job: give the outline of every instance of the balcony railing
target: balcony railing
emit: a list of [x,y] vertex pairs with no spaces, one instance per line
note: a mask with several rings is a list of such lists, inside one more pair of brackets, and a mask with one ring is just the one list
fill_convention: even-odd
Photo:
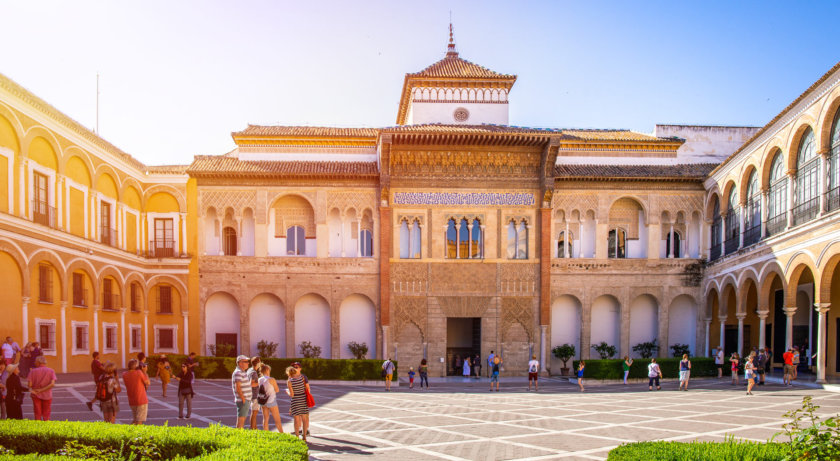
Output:
[[152,258],[174,257],[175,255],[174,240],[150,240],[148,250],[147,257]]
[[786,214],[783,213],[769,218],[766,222],[766,237],[778,234],[784,230],[786,225]]
[[725,248],[726,255],[733,253],[738,250],[739,246],[739,237],[735,236],[726,240],[724,244]]
[[87,292],[87,288],[77,289],[74,288],[73,293],[73,305],[75,306],[84,307],[88,307],[87,301],[88,297]]
[[720,258],[721,254],[721,246],[719,242],[717,243],[713,243],[710,249],[710,261],[713,261]]
[[32,202],[33,222],[53,228],[56,228],[56,212],[55,207],[50,206],[45,202],[34,200]]
[[104,244],[116,247],[118,244],[117,233],[116,229],[105,226],[101,227],[101,237],[100,241]]
[[832,211],[840,208],[840,186],[834,188],[829,190],[826,194],[826,203],[827,211]]
[[120,298],[118,293],[113,293],[107,294],[103,293],[102,304],[102,308],[106,310],[117,310],[120,306],[119,302]]
[[794,207],[793,210],[793,221],[794,225],[802,224],[811,220],[817,216],[819,209],[819,197],[817,196]]
[[760,239],[760,235],[761,227],[760,225],[756,225],[745,230],[744,232],[743,243],[745,247],[757,243]]

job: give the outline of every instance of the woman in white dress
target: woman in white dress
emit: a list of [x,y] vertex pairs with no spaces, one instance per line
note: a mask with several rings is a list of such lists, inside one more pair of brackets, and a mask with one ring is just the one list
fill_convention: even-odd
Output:
[[470,358],[469,356],[464,359],[463,364],[463,370],[462,374],[464,378],[469,378],[470,376]]

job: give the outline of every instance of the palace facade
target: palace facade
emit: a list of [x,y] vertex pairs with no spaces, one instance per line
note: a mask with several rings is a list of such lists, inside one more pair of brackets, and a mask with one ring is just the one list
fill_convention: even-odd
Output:
[[579,358],[598,357],[592,346],[606,342],[621,355],[637,356],[634,345],[657,340],[660,356],[671,356],[673,345],[685,345],[695,355],[708,355],[713,346],[740,352],[767,345],[780,363],[784,347],[804,345],[820,378],[840,372],[840,298],[840,183],[838,179],[840,142],[840,66],[835,66],[765,127],[657,126],[653,134],[614,130],[524,128],[509,124],[507,103],[517,76],[498,73],[460,58],[451,37],[445,58],[420,71],[406,75],[394,127],[344,128],[251,125],[232,134],[236,148],[225,155],[197,156],[189,166],[145,166],[7,78],[0,76],[0,298],[4,315],[0,333],[22,343],[38,340],[59,371],[86,371],[92,350],[121,365],[133,352],[207,353],[218,344],[231,344],[236,353],[255,354],[261,341],[278,343],[277,356],[298,356],[304,340],[320,347],[322,358],[349,358],[351,342],[367,343],[370,357],[390,357],[413,365],[428,357],[434,375],[450,374],[455,356],[503,354],[506,374],[524,374],[529,355],[538,355],[545,372],[558,373],[562,363],[550,354],[553,346],[574,344]]

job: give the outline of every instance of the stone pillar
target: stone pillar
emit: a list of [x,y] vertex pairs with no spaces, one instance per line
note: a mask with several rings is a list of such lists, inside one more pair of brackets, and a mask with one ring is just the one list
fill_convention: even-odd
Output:
[[467,226],[469,238],[468,239],[468,251],[467,258],[472,258],[472,234],[473,224],[468,223]]
[[746,314],[738,313],[736,316],[738,323],[738,338],[737,351],[739,356],[743,356],[743,345],[744,321]]
[[827,382],[825,378],[826,356],[826,313],[829,311],[830,303],[816,303],[815,305],[818,316],[818,322],[817,326],[818,330],[817,335],[817,364],[816,362],[817,372],[816,383],[823,384]]
[[595,254],[595,258],[600,259],[605,259],[609,257],[607,253],[608,249],[607,241],[608,233],[608,223],[600,223],[596,218]]
[[183,354],[188,356],[189,352],[189,312],[185,310],[186,311],[182,311],[183,321],[183,332],[184,330],[183,339]]
[[719,347],[721,350],[725,350],[725,325],[727,318],[725,317],[719,317],[720,327],[720,332]]
[[120,341],[121,367],[124,368],[126,367],[126,351],[128,348],[126,337],[125,318],[125,307],[120,307],[120,336],[121,340]]
[[765,333],[766,327],[766,319],[769,313],[769,310],[758,310],[756,312],[759,318],[759,349],[766,349],[766,337]]
[[819,164],[819,211],[818,216],[822,216],[827,210],[827,203],[826,196],[828,189],[827,185],[828,183],[828,173],[827,169],[830,150],[827,147],[818,152],[820,157]]
[[98,351],[100,350],[99,345],[99,331],[98,314],[100,310],[100,305],[92,305],[93,313],[93,320],[92,325],[94,341],[94,349],[92,350]]
[[570,241],[569,226],[568,219],[566,219],[565,222],[564,245],[564,255],[565,259],[570,257],[571,249],[569,242]]
[[[235,217],[237,232],[237,247],[236,256],[241,256],[242,254],[243,231],[242,224],[242,217]],[[186,252],[186,241],[184,244],[185,254]],[[186,235],[186,232],[183,234]]]
[[[341,219],[341,230],[340,234],[341,250],[341,257],[346,257],[345,241],[346,237],[346,223],[345,218],[342,214]],[[409,241],[411,240],[410,235],[411,237],[411,226],[409,226]],[[410,248],[410,242],[409,245]]]
[[540,361],[541,367],[540,371],[545,374],[548,370],[547,369],[546,364],[549,358],[548,351],[549,345],[547,339],[547,333],[548,325],[540,325]]
[[710,318],[704,318],[705,328],[705,341],[704,345],[705,351],[705,356],[710,358],[710,327],[712,319]]
[[[28,316],[28,305],[30,301],[30,297],[25,296],[21,298],[22,302],[22,311],[21,309],[22,317],[22,342],[25,344],[29,342]],[[37,338],[37,331],[36,336]]]
[[380,359],[385,359],[389,358],[390,354],[388,350],[389,344],[389,325],[382,325],[382,342],[381,355]]
[[385,357],[388,343],[388,337],[390,321],[390,292],[391,288],[390,273],[390,260],[393,246],[392,241],[393,236],[392,221],[392,209],[387,206],[380,206],[379,213],[380,224],[379,273],[380,282],[379,285],[380,292],[379,303],[379,321],[382,328],[382,343],[378,349],[381,355],[380,358]]
[[783,308],[783,310],[786,316],[786,323],[785,346],[785,351],[786,351],[792,348],[793,317],[796,311],[796,306],[788,306]]
[[769,189],[762,189],[760,198],[761,202],[761,209],[760,238],[763,239],[767,237],[766,223],[768,216],[769,193]]
[[739,227],[739,249],[744,247],[744,240],[743,242],[744,234],[744,217],[747,210],[743,204],[741,204],[740,212],[738,217]]
[[66,315],[67,301],[61,301],[60,306],[60,341],[61,365],[62,373],[67,373],[67,358],[68,354],[67,341]]
[[647,242],[645,242],[647,249],[647,259],[660,259],[661,238],[662,228],[662,223],[654,222],[652,218],[651,221],[648,225],[648,235]]
[[[675,243],[674,228],[673,223],[671,223],[669,233],[668,239],[667,258],[671,258],[675,257],[674,252]],[[677,254],[676,257],[680,257]]]
[[356,222],[357,226],[357,236],[356,253],[356,257],[360,257],[362,256],[361,249],[362,235],[361,234],[362,230],[361,225],[362,222],[360,217]]
[[148,355],[151,351],[149,348],[149,336],[148,332],[149,332],[148,324],[149,310],[145,308],[143,317],[144,325],[144,340],[142,346],[142,351]]
[[795,169],[788,170],[788,186],[787,191],[788,195],[787,200],[787,213],[786,211],[787,219],[787,228],[793,227],[793,210],[795,206],[796,171]]
[[[223,221],[223,217],[216,220],[217,225],[218,245],[218,255],[224,255],[224,244]],[[285,248],[284,251],[285,253]]]

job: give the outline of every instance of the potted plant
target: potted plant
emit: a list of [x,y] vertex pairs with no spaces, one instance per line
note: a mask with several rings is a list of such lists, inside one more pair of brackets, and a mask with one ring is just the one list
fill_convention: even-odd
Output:
[[576,353],[575,347],[570,344],[564,344],[560,346],[556,346],[551,350],[554,356],[559,359],[563,362],[563,366],[561,369],[561,376],[569,376],[569,369],[567,365],[568,360],[574,357]]

